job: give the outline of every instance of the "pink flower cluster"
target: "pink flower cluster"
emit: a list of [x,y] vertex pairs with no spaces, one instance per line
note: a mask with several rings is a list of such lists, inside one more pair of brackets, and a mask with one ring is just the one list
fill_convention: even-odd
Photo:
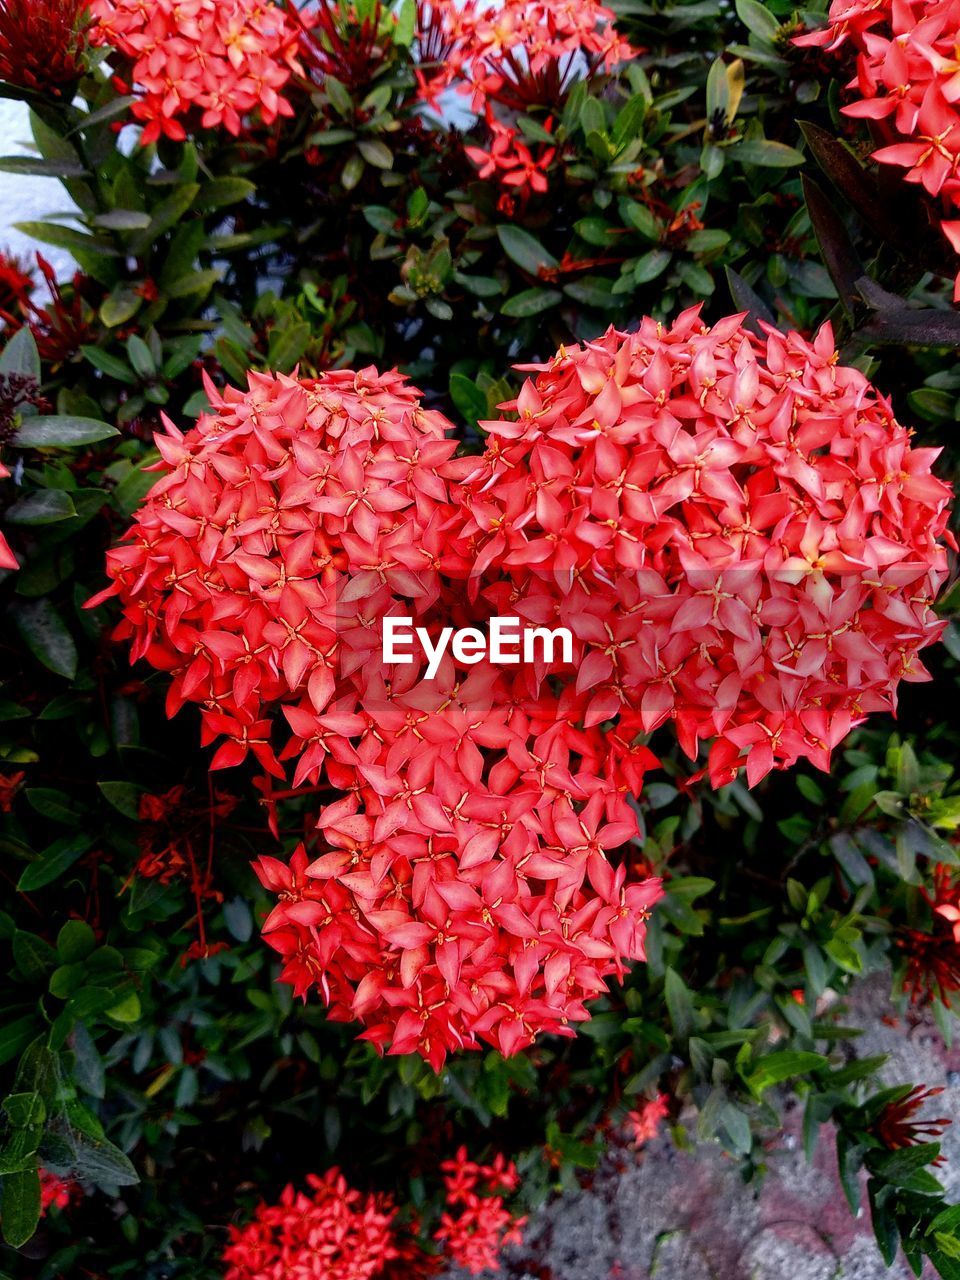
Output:
[[[258,861],[259,878],[278,900],[263,929],[299,996],[318,986],[335,1020],[361,1020],[365,1038],[394,1053],[419,1052],[438,1069],[447,1052],[489,1043],[510,1055],[543,1031],[570,1034],[608,978],[643,956],[646,917],[661,892],[659,881],[628,876],[628,859],[610,857],[638,834],[631,797],[654,760],[641,737],[670,721],[690,758],[711,738],[710,781],[724,784],[745,764],[749,783],[804,756],[826,769],[833,746],[871,710],[892,708],[898,680],[925,678],[916,653],[941,633],[931,604],[946,571],[943,535],[949,491],[929,470],[937,451],[911,448],[908,434],[858,371],[838,366],[829,329],[811,344],[795,334],[754,338],[734,316],[709,329],[691,309],[668,330],[655,322],[562,351],[526,383],[510,415],[491,423],[484,456],[456,460],[447,422],[396,374],[332,372],[313,382],[251,374],[248,392],[228,390],[185,438],[174,427],[158,439],[163,473],[108,567],[125,614],[116,635],[172,679],[167,710],[199,703],[204,743],[220,742],[213,768],[255,758],[270,784],[292,763],[294,788],[330,786],[342,794],[318,813],[319,849]],[[390,667],[381,662],[383,618],[406,615],[432,633],[505,615],[572,631],[574,661],[465,665],[446,652],[434,680],[424,679],[425,659]]]
[[400,1255],[392,1237],[396,1210],[387,1197],[363,1194],[349,1187],[337,1167],[322,1176],[308,1175],[309,1194],[287,1185],[277,1205],[260,1204],[252,1221],[242,1227],[229,1226],[230,1239],[224,1254],[225,1280],[371,1280]]
[[[661,889],[654,879],[633,883],[606,856],[636,834],[636,819],[626,800],[654,759],[646,748],[581,720],[591,694],[568,687],[560,691],[521,668],[456,664],[448,651],[435,680],[424,681],[421,664],[383,667],[382,619],[391,612],[434,627],[488,614],[496,599],[471,602],[466,582],[474,562],[456,480],[476,463],[455,458],[448,423],[396,374],[327,373],[314,383],[251,374],[249,392],[227,391],[187,438],[174,429],[158,439],[166,474],[152,489],[125,544],[109,554],[109,570],[125,610],[117,637],[133,639],[132,655],[173,674],[167,705],[171,715],[188,701],[201,704],[203,743],[221,742],[211,767],[237,765],[251,753],[268,776],[283,777],[282,762],[294,762],[294,787],[328,784],[343,795],[319,811],[323,854],[312,860],[302,846],[289,864],[264,856],[257,872],[280,901],[263,928],[299,996],[318,985],[335,1019],[363,1021],[367,1039],[396,1053],[419,1051],[438,1068],[447,1052],[488,1042],[511,1054],[545,1030],[571,1034],[569,1023],[587,1018],[584,1002],[605,990],[603,978],[643,955],[645,920]],[[277,707],[290,735],[278,752],[273,741]]]
[[[834,0],[829,11],[829,26],[797,38],[795,44],[836,50],[849,41],[857,51],[856,75],[848,86],[856,99],[841,109],[846,116],[872,121],[888,143],[873,152],[874,160],[906,169],[905,180],[922,185],[931,196],[939,199],[946,214],[960,212],[960,6],[953,0]],[[949,217],[940,224],[953,249],[960,253],[960,219]],[[960,272],[955,287],[955,300],[960,302]]]
[[795,333],[755,337],[735,315],[707,328],[693,307],[668,329],[648,318],[633,335],[611,331],[595,342],[562,351],[523,386],[512,418],[489,423],[487,452],[464,486],[479,567],[500,563],[512,575],[514,611],[527,618],[553,616],[574,632],[577,693],[589,697],[581,715],[589,727],[619,715],[620,734],[627,740],[672,721],[684,752],[696,759],[701,741],[712,740],[708,774],[714,787],[730,781],[744,764],[749,784],[804,757],[827,770],[832,748],[871,711],[893,710],[898,681],[929,678],[916,654],[943,631],[931,606],[948,570],[944,546],[951,489],[930,473],[938,449],[911,448],[910,435],[858,370],[839,366],[829,325],[811,343]]
[[522,137],[512,120],[500,119],[497,111],[511,115],[542,107],[557,108],[577,79],[593,77],[635,55],[635,50],[615,32],[615,14],[597,0],[527,3],[515,0],[494,4],[447,1],[420,7],[420,65],[416,72],[421,97],[435,107],[441,94],[452,87],[471,98],[472,109],[485,121],[488,138],[466,150],[484,178],[497,177],[512,194],[524,197],[547,189],[547,171],[556,157],[556,148],[542,141],[534,143]]
[[254,110],[268,126],[281,116],[292,117],[293,109],[282,93],[293,72],[302,70],[298,61],[299,29],[280,7],[267,0],[91,0],[92,42],[118,50],[131,64],[123,73],[137,99],[133,107],[134,117],[145,124],[141,140],[145,146],[163,136],[183,141],[187,126],[198,119],[202,128],[224,127],[238,137]]
[[442,1164],[448,1209],[442,1214],[434,1239],[442,1245],[445,1255],[456,1265],[476,1275],[486,1270],[499,1270],[499,1256],[504,1246],[522,1243],[522,1230],[528,1219],[514,1217],[506,1206],[505,1196],[515,1193],[520,1181],[514,1164],[498,1154],[489,1166],[468,1160],[465,1147],[460,1147],[455,1158]]

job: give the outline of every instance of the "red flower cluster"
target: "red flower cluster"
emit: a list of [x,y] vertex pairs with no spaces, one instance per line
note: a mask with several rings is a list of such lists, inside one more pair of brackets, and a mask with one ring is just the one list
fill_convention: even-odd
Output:
[[85,48],[84,17],[88,0],[0,0],[0,80],[27,91],[60,97],[76,86],[83,72],[83,56]]
[[[499,122],[492,113],[488,113],[487,120],[489,139],[487,146],[469,145],[465,147],[466,154],[477,166],[480,179],[496,178],[499,183],[508,188],[513,188],[520,194],[545,193],[549,187],[546,172],[556,155],[556,148],[542,143],[528,145],[512,127]],[[549,129],[550,121],[543,127]]]
[[4,319],[6,314],[20,311],[30,297],[35,284],[29,265],[11,254],[0,249],[0,319]]
[[505,1197],[517,1191],[519,1180],[515,1166],[498,1154],[489,1166],[468,1160],[465,1146],[461,1147],[454,1159],[441,1164],[447,1208],[433,1237],[442,1249],[442,1256],[424,1251],[414,1234],[418,1223],[401,1223],[391,1195],[363,1194],[349,1186],[337,1168],[307,1178],[310,1195],[287,1185],[277,1205],[260,1204],[252,1221],[243,1227],[230,1226],[230,1241],[224,1253],[227,1280],[383,1280],[389,1276],[404,1280],[435,1275],[446,1261],[476,1274],[484,1270],[499,1270],[499,1253],[504,1246],[520,1241],[525,1218],[515,1218],[506,1206]]
[[441,94],[452,87],[470,96],[473,110],[484,120],[488,131],[488,142],[466,148],[484,178],[495,176],[516,195],[547,191],[547,171],[556,157],[556,149],[543,141],[533,144],[521,136],[514,124],[497,118],[497,110],[515,113],[559,106],[577,79],[588,78],[631,57],[636,52],[616,33],[614,12],[595,0],[528,3],[512,0],[497,5],[447,1],[420,7],[418,84],[422,99],[435,107]]
[[514,613],[563,622],[575,635],[576,692],[588,697],[582,721],[589,726],[620,715],[620,735],[627,741],[672,719],[682,748],[695,759],[701,740],[713,739],[708,771],[714,787],[730,781],[744,764],[751,786],[769,771],[804,758],[827,770],[832,749],[868,712],[894,709],[898,682],[929,678],[916,654],[943,632],[931,606],[948,570],[944,546],[950,489],[930,473],[939,450],[910,448],[910,436],[858,370],[839,366],[829,325],[811,343],[795,333],[754,337],[736,315],[707,328],[693,307],[669,329],[647,318],[635,334],[608,333],[596,342],[562,351],[525,385],[514,407],[518,418],[490,423],[487,452],[465,484],[478,565],[504,564],[515,580]]
[[[561,693],[515,668],[456,665],[448,653],[435,680],[424,681],[420,666],[383,667],[381,619],[395,612],[433,627],[472,616],[465,582],[472,568],[471,538],[464,536],[455,480],[475,463],[455,460],[445,418],[426,410],[400,376],[368,371],[327,373],[315,383],[252,375],[248,393],[230,391],[186,439],[175,430],[158,440],[167,473],[150,493],[126,545],[110,553],[109,569],[126,615],[117,635],[133,638],[133,655],[173,674],[167,709],[200,702],[205,744],[223,738],[212,767],[237,765],[251,752],[269,776],[283,777],[282,761],[295,760],[294,786],[328,783],[345,794],[319,813],[326,853],[312,862],[302,846],[289,864],[261,858],[257,873],[280,900],[264,927],[299,995],[319,985],[335,1019],[364,1021],[368,1040],[395,1053],[419,1051],[438,1068],[447,1052],[486,1040],[511,1054],[545,1029],[570,1034],[569,1023],[588,1017],[583,1002],[605,990],[603,978],[642,956],[645,919],[660,890],[656,880],[630,885],[605,855],[637,833],[625,793],[637,791],[651,753],[580,719],[590,695],[569,689]],[[278,755],[272,741],[273,713],[279,703],[292,735]]]
[[225,1280],[372,1280],[389,1263],[400,1256],[393,1237],[396,1210],[387,1196],[365,1195],[350,1187],[335,1167],[322,1176],[309,1175],[307,1180],[312,1193],[300,1192],[288,1184],[276,1205],[260,1204],[252,1221],[243,1227],[229,1226],[230,1240],[224,1254]]
[[[488,1042],[508,1054],[588,1016],[585,1004],[643,953],[645,919],[661,891],[657,880],[633,881],[608,856],[638,832],[629,802],[654,759],[639,739],[670,719],[690,757],[711,737],[710,777],[719,786],[746,764],[749,783],[804,756],[826,769],[831,749],[869,710],[891,708],[899,679],[925,677],[916,653],[942,630],[930,607],[946,568],[941,546],[949,490],[929,473],[936,450],[911,450],[908,435],[858,371],[838,366],[828,329],[811,345],[795,334],[755,339],[735,316],[708,329],[691,309],[669,331],[654,322],[562,352],[522,389],[514,417],[492,422],[483,458],[455,460],[446,422],[395,374],[335,372],[310,382],[251,374],[249,392],[228,391],[191,434],[159,437],[164,473],[108,567],[125,612],[117,635],[173,679],[167,709],[200,703],[204,743],[222,739],[212,767],[240,764],[251,753],[271,778],[295,761],[294,787],[330,785],[344,794],[320,811],[321,857],[261,858],[257,874],[279,900],[263,928],[299,995],[318,985],[335,1019],[365,1022],[365,1038],[395,1053],[418,1051],[438,1068],[447,1052]],[[506,615],[572,631],[574,658],[515,667],[457,662],[448,650],[431,681],[423,665],[383,666],[382,618],[407,615],[430,631]],[[272,739],[278,706],[291,733],[278,752]]]
[[[27,276],[26,285],[9,308],[0,300],[0,318],[9,329],[8,334],[16,331],[26,321],[32,332],[42,360],[56,365],[70,359],[84,343],[95,340],[96,332],[92,326],[96,311],[103,299],[104,289],[91,277],[77,271],[68,285],[59,283],[54,267],[37,251],[36,256],[37,266],[49,296],[46,302],[35,301],[32,295],[34,280]],[[33,403],[40,407],[40,401],[34,397]]]
[[952,998],[960,989],[960,882],[956,879],[952,868],[944,864],[936,864],[933,876],[933,892],[921,891],[932,911],[932,929],[928,931],[904,927],[896,934],[895,943],[904,954],[903,990],[910,995],[912,1004],[927,1004],[936,999],[947,1007],[952,1007]]
[[669,1096],[664,1093],[658,1093],[654,1098],[644,1100],[640,1107],[627,1112],[626,1123],[634,1146],[639,1149],[657,1136],[662,1122],[669,1114]]
[[460,1147],[455,1159],[442,1163],[447,1206],[434,1237],[442,1246],[445,1254],[453,1264],[476,1275],[485,1270],[499,1270],[499,1256],[503,1246],[522,1243],[522,1229],[527,1221],[526,1217],[515,1218],[507,1208],[504,1194],[513,1194],[520,1184],[515,1164],[498,1154],[491,1165],[478,1164],[468,1159],[465,1147]]
[[257,110],[263,123],[270,125],[280,116],[291,117],[294,110],[281,93],[293,73],[302,71],[298,59],[299,29],[278,5],[262,0],[92,0],[91,13],[96,22],[92,35],[95,43],[114,48],[132,63],[125,75],[137,99],[132,114],[145,125],[141,139],[145,146],[163,136],[182,141],[186,136],[185,123],[198,119],[202,128],[224,127],[238,137],[251,113]]
[[43,1168],[39,1170],[41,1197],[41,1215],[45,1215],[49,1208],[53,1207],[60,1210],[67,1208],[77,1189],[76,1185]]
[[[0,570],[14,570],[19,568],[19,563],[6,540],[2,532],[0,532]],[[0,461],[0,480],[10,477],[10,471]]]
[[[848,41],[857,49],[857,74],[849,85],[857,99],[841,109],[845,115],[872,121],[889,143],[872,153],[876,161],[905,168],[905,180],[922,185],[931,196],[939,198],[945,213],[960,213],[960,35],[960,2],[951,0],[834,0],[829,11],[829,26],[797,38],[795,44],[836,49]],[[949,218],[940,224],[955,251],[960,252],[960,219]],[[960,272],[955,286],[955,301],[960,301]]]

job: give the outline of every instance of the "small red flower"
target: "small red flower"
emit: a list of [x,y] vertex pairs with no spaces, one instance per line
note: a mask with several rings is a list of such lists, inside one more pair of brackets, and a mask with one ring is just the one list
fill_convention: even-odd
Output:
[[45,1216],[50,1207],[60,1210],[66,1209],[79,1191],[78,1185],[70,1181],[62,1179],[57,1175],[41,1167],[39,1172],[40,1176],[41,1198],[41,1216]]
[[[15,570],[19,568],[19,562],[7,542],[2,532],[0,532],[0,570]],[[0,461],[0,481],[10,476],[9,470]],[[12,796],[12,790],[2,794],[7,804],[5,811],[9,811],[9,802]]]
[[[24,771],[19,771],[11,774],[0,774],[0,812],[5,813],[11,812],[15,795],[20,788],[26,775]],[[11,566],[5,565],[3,559],[3,551],[5,544],[0,536],[0,567],[17,567],[16,562]]]
[[10,254],[0,250],[0,318],[5,313],[19,314],[33,291],[35,283],[28,264]]
[[669,1096],[663,1093],[658,1093],[655,1098],[645,1100],[639,1108],[627,1112],[626,1121],[634,1146],[639,1149],[657,1136],[662,1122],[669,1114]]

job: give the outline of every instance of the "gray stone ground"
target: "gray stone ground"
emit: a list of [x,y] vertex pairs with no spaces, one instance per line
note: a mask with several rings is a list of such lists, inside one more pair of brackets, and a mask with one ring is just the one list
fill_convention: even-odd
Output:
[[[536,1215],[527,1230],[524,1247],[510,1253],[504,1269],[507,1280],[721,1280],[900,1280],[913,1274],[903,1259],[888,1271],[875,1248],[866,1209],[854,1219],[838,1184],[832,1138],[824,1128],[814,1162],[808,1165],[799,1143],[800,1107],[789,1113],[785,1130],[769,1151],[769,1174],[760,1189],[744,1185],[733,1162],[716,1146],[698,1145],[690,1154],[679,1151],[667,1137],[657,1139],[638,1154],[626,1150],[613,1153],[587,1188],[555,1200]],[[848,1022],[868,1028],[855,1046],[859,1056],[890,1055],[883,1073],[886,1084],[909,1082],[945,1086],[933,1114],[960,1118],[960,1050],[947,1050],[930,1020],[883,1022],[891,1013],[887,978],[862,982],[854,997],[855,1012]],[[947,1165],[938,1172],[952,1199],[960,1199],[960,1123],[953,1124],[942,1138]]]

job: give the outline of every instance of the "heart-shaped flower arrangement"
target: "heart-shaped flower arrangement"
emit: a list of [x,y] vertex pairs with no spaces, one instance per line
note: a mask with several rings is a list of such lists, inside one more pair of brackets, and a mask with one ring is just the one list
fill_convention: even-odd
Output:
[[[828,327],[811,343],[796,334],[755,337],[736,315],[708,328],[693,309],[667,329],[654,321],[557,353],[491,424],[482,456],[458,458],[448,422],[396,373],[334,371],[312,380],[251,374],[247,391],[210,392],[214,408],[184,437],[171,425],[159,440],[162,473],[108,567],[124,613],[116,636],[132,641],[132,655],[172,674],[167,710],[199,704],[205,744],[220,743],[211,767],[235,766],[252,753],[266,775],[342,793],[318,812],[316,848],[258,860],[258,875],[279,900],[263,928],[299,995],[318,986],[334,1019],[364,1022],[364,1037],[390,1053],[419,1052],[438,1069],[448,1051],[491,1043],[507,1054],[589,1017],[585,1004],[643,953],[645,924],[661,883],[632,876],[616,851],[638,833],[630,799],[655,761],[641,738],[671,720],[689,757],[712,740],[706,771],[716,787],[745,766],[749,783],[804,757],[827,769],[832,748],[870,711],[894,709],[898,681],[927,677],[916,654],[941,634],[932,604],[946,574],[947,487],[930,473],[937,450],[911,448],[908,433],[859,371],[839,365]],[[574,652],[525,664],[462,663],[448,650],[431,680],[421,656],[403,667],[383,663],[383,618],[402,615],[431,633],[504,615],[571,631]]]

